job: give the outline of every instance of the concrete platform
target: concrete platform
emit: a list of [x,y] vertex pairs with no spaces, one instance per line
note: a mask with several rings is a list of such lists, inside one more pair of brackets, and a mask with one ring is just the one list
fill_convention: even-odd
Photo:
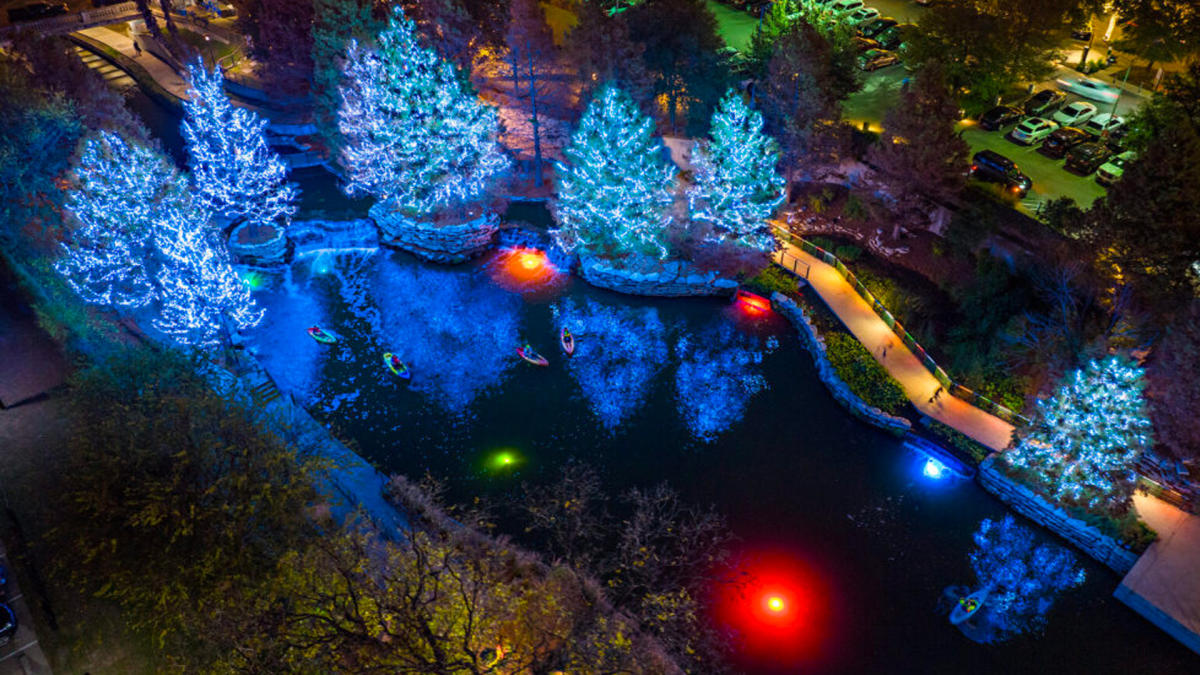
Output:
[[1141,557],[1114,593],[1115,597],[1200,655],[1200,516],[1193,515],[1155,498],[1139,494],[1133,499],[1142,519],[1159,534],[1159,538]]

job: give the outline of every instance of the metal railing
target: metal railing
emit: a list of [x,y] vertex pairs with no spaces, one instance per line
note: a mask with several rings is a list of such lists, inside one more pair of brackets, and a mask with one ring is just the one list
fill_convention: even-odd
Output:
[[789,254],[786,250],[780,249],[778,253],[778,257],[777,264],[797,277],[808,280],[810,272],[810,264],[793,255]]
[[[875,313],[883,320],[945,389],[948,393],[1012,424],[1028,424],[1030,419],[954,381],[892,314],[835,255],[776,224],[775,228],[781,237],[807,253],[833,267],[872,308]],[[805,279],[809,275],[806,268]],[[782,265],[786,270],[788,265]]]

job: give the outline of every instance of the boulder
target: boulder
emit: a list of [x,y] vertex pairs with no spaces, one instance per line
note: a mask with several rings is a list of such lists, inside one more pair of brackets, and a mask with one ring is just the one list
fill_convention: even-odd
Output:
[[434,262],[450,264],[462,263],[485,252],[494,244],[499,227],[499,218],[496,214],[487,212],[464,222],[446,224],[411,218],[397,211],[391,211],[380,202],[371,207],[369,214],[379,230],[381,244],[410,252],[423,259]]

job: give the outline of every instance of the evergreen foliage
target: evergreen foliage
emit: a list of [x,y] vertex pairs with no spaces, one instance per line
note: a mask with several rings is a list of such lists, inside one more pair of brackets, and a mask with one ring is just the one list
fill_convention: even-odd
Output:
[[272,224],[281,219],[286,223],[295,212],[296,187],[286,183],[287,167],[277,153],[268,145],[265,134],[267,121],[247,109],[233,106],[224,90],[224,76],[218,65],[209,71],[198,59],[189,66],[190,81],[189,100],[184,102],[185,116],[181,130],[187,143],[189,167],[201,201],[211,211],[233,219],[244,218],[256,225]]
[[441,60],[434,51],[419,42],[413,22],[397,10],[372,48],[351,39],[344,68],[345,80],[341,87],[342,104],[339,113],[339,127],[345,139],[341,155],[348,177],[346,189],[349,194],[367,193],[412,216],[427,216],[440,211],[464,207],[485,197],[491,182],[509,167],[509,162],[495,141],[500,127],[494,110],[476,99],[460,80],[453,66]]
[[1090,362],[1085,368],[1070,373],[1054,396],[1045,401],[1040,401],[1033,425],[1002,457],[1008,465],[1022,471],[1045,488],[1055,500],[1097,511],[1121,511],[1128,503],[1136,481],[1134,465],[1144,450],[1152,446],[1151,427],[1143,397],[1144,381],[1141,369],[1124,357],[1112,356]]
[[688,191],[689,204],[693,219],[710,224],[714,229],[713,243],[731,242],[744,247],[769,252],[775,250],[776,242],[767,220],[783,201],[785,181],[775,170],[780,158],[777,143],[762,132],[763,122],[762,115],[749,107],[741,95],[731,90],[721,101],[712,118],[711,141],[701,141],[696,144],[692,156],[694,184]]
[[340,102],[339,86],[342,79],[342,62],[350,39],[366,39],[377,33],[382,26],[382,22],[374,14],[375,0],[313,0],[313,23],[311,28],[313,72],[312,90],[315,124],[332,156],[336,156],[341,141],[338,129],[337,113]]
[[666,236],[672,214],[675,167],[663,159],[664,147],[653,135],[653,120],[641,113],[631,99],[615,85],[602,88],[588,107],[564,154],[567,162],[558,166],[558,199],[553,208],[560,229],[554,233],[564,249],[590,255],[617,257],[639,254],[663,259],[668,255]]
[[608,82],[618,86],[640,104],[650,100],[652,83],[643,61],[644,46],[631,39],[627,13],[612,14],[598,1],[588,0],[577,4],[578,22],[565,38],[565,48],[570,59],[578,70],[584,94],[591,93]]

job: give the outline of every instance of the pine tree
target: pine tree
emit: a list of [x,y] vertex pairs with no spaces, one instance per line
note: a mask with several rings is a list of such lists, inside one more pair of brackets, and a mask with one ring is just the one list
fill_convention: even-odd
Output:
[[378,32],[382,22],[375,18],[373,10],[375,4],[373,0],[313,0],[312,59],[314,66],[312,89],[315,123],[326,144],[334,156],[341,140],[337,128],[337,112],[340,101],[338,88],[342,78],[341,60],[345,56],[347,44],[351,38],[363,39]]
[[1151,446],[1151,428],[1143,396],[1144,382],[1141,369],[1124,358],[1111,356],[1090,362],[1085,368],[1069,374],[1056,394],[1047,401],[1039,401],[1035,423],[1028,433],[1001,456],[1007,464],[1028,473],[1057,500],[1095,510],[1105,509],[1120,510],[1128,504],[1136,479],[1134,464],[1145,449]]
[[427,216],[441,210],[463,207],[484,197],[492,181],[510,166],[496,142],[499,126],[495,111],[470,94],[451,66],[418,41],[414,24],[397,10],[373,48],[351,40],[344,69],[345,80],[341,88],[342,103],[339,113],[339,127],[345,139],[341,155],[348,176],[347,193],[368,193],[413,216]]
[[640,104],[649,101],[652,83],[643,63],[644,46],[631,40],[627,18],[624,12],[613,15],[599,2],[588,0],[577,5],[578,22],[567,36],[564,45],[570,59],[578,71],[584,95],[591,93],[608,82],[619,86]]
[[187,198],[188,184],[162,155],[145,147],[127,142],[118,134],[102,132],[85,140],[73,172],[78,186],[68,194],[67,209],[80,224],[62,246],[63,255],[54,266],[86,302],[124,308],[144,307],[156,297],[156,290],[152,277],[153,234],[162,212],[171,202]]
[[784,180],[776,170],[779,160],[779,149],[773,139],[763,133],[763,117],[748,106],[740,94],[730,90],[722,100],[712,118],[711,141],[698,141],[692,155],[694,185],[688,192],[689,204],[693,219],[710,224],[714,228],[716,243],[730,241],[740,246],[767,252],[773,251],[776,245],[768,219],[784,199]]
[[189,68],[191,83],[188,101],[184,102],[185,115],[183,133],[187,143],[189,166],[201,199],[207,208],[230,218],[245,218],[252,224],[267,225],[282,219],[287,222],[296,209],[293,203],[297,195],[295,187],[286,183],[287,168],[277,153],[268,146],[265,134],[266,122],[251,111],[233,106],[223,89],[224,78],[219,66],[210,71],[196,60]]
[[159,289],[159,312],[152,324],[180,345],[205,348],[219,346],[231,331],[249,329],[261,322],[263,311],[257,308],[248,288],[233,268],[229,254],[214,228],[208,226],[208,214],[201,205],[191,200],[182,200],[171,205],[156,224],[155,243],[161,263],[156,280]]
[[666,234],[672,213],[675,168],[663,160],[664,146],[653,136],[654,122],[641,112],[629,97],[615,86],[608,85],[600,90],[585,112],[564,154],[568,163],[558,166],[557,190],[558,198],[553,210],[560,228],[555,234],[563,248],[589,255],[620,257],[633,254],[650,255],[661,259],[667,257]]
[[923,66],[914,79],[902,87],[900,101],[885,114],[883,133],[878,144],[869,151],[868,160],[884,174],[892,185],[892,195],[899,203],[902,210],[917,208],[924,198],[944,200],[956,195],[964,185],[969,146],[954,129],[958,116],[958,107],[945,82],[943,70],[939,62],[931,62]]
[[[506,39],[513,68],[513,78],[517,96],[526,96],[530,107],[530,119],[534,149],[534,169],[535,185],[541,187],[543,182],[542,167],[541,130],[538,110],[539,102],[544,104],[545,88],[545,71],[554,52],[551,30],[537,0],[510,0],[510,14]],[[524,74],[525,86],[522,90],[520,86],[520,73]]]

